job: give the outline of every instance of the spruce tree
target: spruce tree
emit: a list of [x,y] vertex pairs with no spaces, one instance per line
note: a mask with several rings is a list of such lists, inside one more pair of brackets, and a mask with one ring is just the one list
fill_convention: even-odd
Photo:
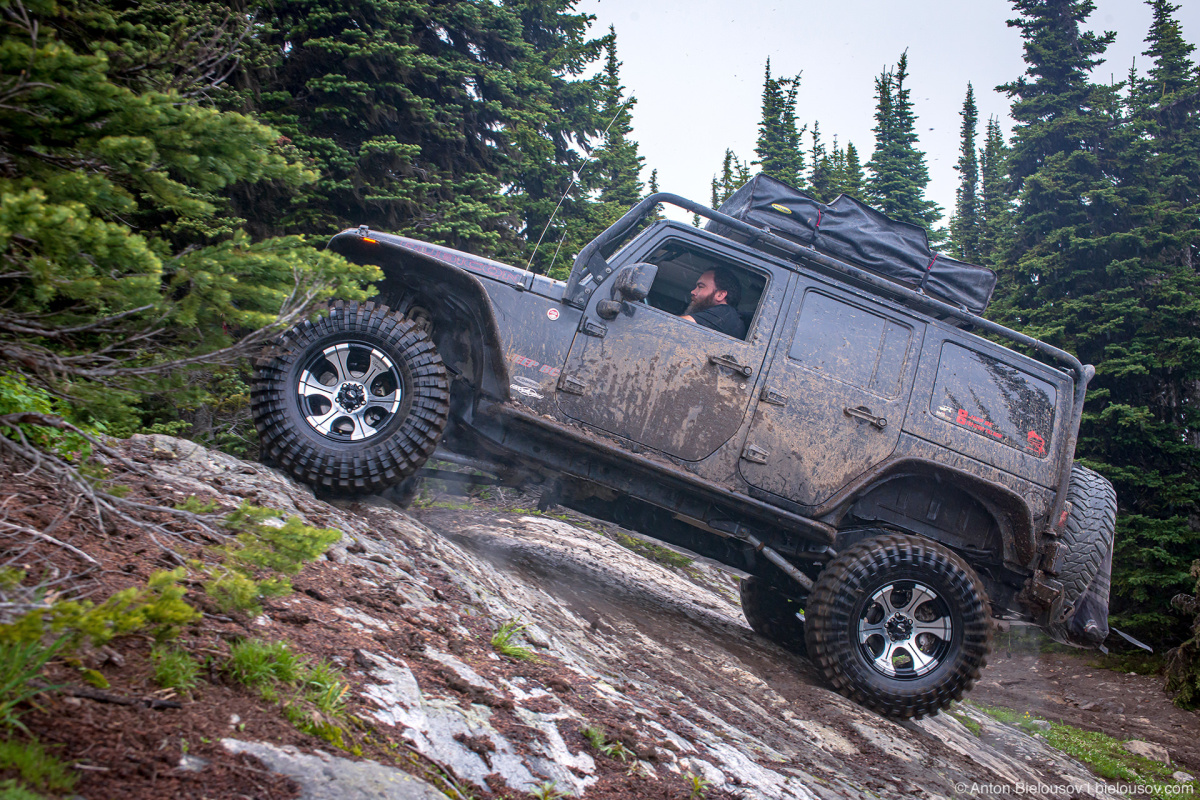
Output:
[[711,187],[711,207],[715,209],[720,207],[734,192],[750,179],[750,168],[735,155],[731,149],[726,149],[720,174],[713,176]]
[[[647,187],[647,197],[660,192],[657,174],[657,169],[653,169],[650,176]],[[656,205],[649,219],[652,222],[664,219],[662,212],[663,208],[661,204]]]
[[917,136],[915,131],[916,117],[912,109],[911,90],[907,85],[907,50],[901,56],[894,70],[886,70],[876,78],[876,137],[875,150],[867,166],[870,174],[867,184],[869,201],[893,219],[932,228],[941,217],[941,208],[935,203],[925,199],[924,193],[929,181],[924,154],[916,148]]
[[950,224],[953,251],[958,258],[974,263],[980,260],[980,229],[978,192],[979,178],[979,167],[976,148],[976,137],[978,114],[972,85],[968,83],[966,96],[960,114],[962,118],[960,156],[956,169],[960,174],[959,186],[956,192],[956,209]]
[[[0,117],[0,254],[6,263],[0,282],[0,373],[15,372],[66,401],[61,410],[76,421],[95,424],[120,437],[140,430],[146,395],[170,388],[176,406],[202,400],[194,389],[182,392],[185,369],[226,364],[259,348],[279,323],[311,313],[313,302],[335,295],[365,299],[359,280],[378,278],[377,268],[353,266],[292,236],[254,242],[226,207],[222,194],[235,184],[273,183],[296,190],[316,177],[278,147],[279,133],[245,116],[202,107],[204,79],[166,58],[177,35],[221,43],[221,33],[202,23],[168,32],[131,24],[125,9],[13,1],[0,21],[0,75],[6,75]],[[185,21],[204,17],[185,6],[178,7]],[[116,52],[117,74],[104,52]]]
[[751,163],[762,167],[760,172],[802,189],[805,163],[801,142],[801,138],[807,126],[797,129],[796,112],[796,97],[800,80],[799,74],[791,78],[772,78],[769,58],[766,65],[761,107],[761,114],[756,150],[757,159]]
[[1135,285],[1136,311],[1130,308],[1129,292],[1117,293],[1116,325],[1109,325],[1106,369],[1114,400],[1137,411],[1140,421],[1137,436],[1123,435],[1088,443],[1102,449],[1116,480],[1136,493],[1122,520],[1117,583],[1122,603],[1117,609],[1128,622],[1161,631],[1165,596],[1188,587],[1190,560],[1200,555],[1200,465],[1195,408],[1200,396],[1200,290],[1196,272],[1196,255],[1200,232],[1200,85],[1191,56],[1194,48],[1184,40],[1174,16],[1179,7],[1162,0],[1150,3],[1154,17],[1147,40],[1151,66],[1146,77],[1131,76],[1124,123],[1115,135],[1115,167],[1108,170],[1120,183],[1119,199],[1130,229],[1103,242],[1114,258],[1107,268]]
[[844,167],[840,184],[840,192],[860,200],[864,199],[866,178],[859,157],[857,150],[852,142],[847,142],[844,159]]
[[[275,57],[272,63],[257,65],[240,75],[238,101],[284,131],[297,151],[320,171],[321,178],[309,193],[247,191],[241,208],[254,211],[266,229],[324,234],[359,223],[479,252],[514,255],[525,248],[516,231],[536,239],[564,192],[569,193],[559,212],[573,217],[586,202],[583,189],[570,184],[580,165],[579,148],[587,149],[598,131],[597,96],[601,84],[579,76],[600,53],[602,42],[586,38],[588,17],[570,11],[570,0],[512,0],[502,3],[442,3],[431,0],[283,0],[258,6],[259,42]],[[524,224],[513,226],[515,209]]]
[[603,120],[599,112],[601,87],[599,78],[585,79],[581,76],[603,52],[606,38],[589,39],[590,16],[574,12],[573,3],[556,0],[511,0],[503,5],[520,20],[521,38],[532,56],[520,66],[532,76],[520,104],[510,111],[519,119],[510,129],[512,150],[504,165],[505,198],[514,218],[517,241],[495,253],[517,263],[528,263],[533,270],[564,277],[575,254],[587,240],[587,231],[596,230],[594,207],[595,181],[588,179],[594,167],[585,154],[593,149],[597,137],[612,117]]
[[1009,233],[1012,217],[1012,198],[1007,175],[1007,158],[1008,150],[998,118],[991,116],[985,130],[984,145],[979,151],[980,188],[978,201],[979,217],[979,257],[982,264],[995,266],[1001,261],[1003,249],[1011,240]]
[[644,159],[639,155],[637,142],[630,139],[632,131],[632,109],[636,102],[634,97],[625,98],[625,88],[620,83],[619,70],[621,63],[617,58],[615,29],[611,27],[605,45],[606,57],[604,70],[600,77],[601,87],[601,120],[606,121],[601,145],[592,155],[594,162],[589,171],[599,187],[600,201],[606,204],[615,204],[622,213],[639,200],[642,193],[640,172]]
[[1001,88],[1013,97],[1014,141],[1007,161],[1018,199],[1002,269],[1001,300],[994,308],[1005,320],[1070,351],[1097,367],[1081,429],[1077,456],[1114,480],[1120,503],[1114,572],[1114,613],[1120,623],[1160,645],[1182,635],[1186,624],[1172,616],[1166,601],[1175,593],[1193,588],[1187,569],[1200,552],[1196,526],[1200,472],[1190,436],[1193,386],[1200,377],[1200,308],[1193,256],[1196,238],[1195,175],[1197,117],[1195,68],[1171,18],[1174,6],[1157,2],[1148,52],[1155,61],[1148,82],[1135,77],[1123,104],[1115,86],[1092,83],[1088,76],[1115,35],[1082,30],[1094,4],[1086,0],[1015,0],[1022,17],[1012,22],[1025,37],[1026,76]]
[[834,158],[831,158],[820,136],[819,122],[814,122],[812,128],[812,143],[811,152],[812,168],[809,181],[809,193],[815,198],[823,202],[829,202],[838,192],[838,177],[834,160],[837,154],[836,141],[834,147]]

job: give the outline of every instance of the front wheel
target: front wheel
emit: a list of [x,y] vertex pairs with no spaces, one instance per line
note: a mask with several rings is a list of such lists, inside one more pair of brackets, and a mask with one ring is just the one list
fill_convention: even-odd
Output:
[[860,542],[832,560],[818,577],[806,608],[806,632],[809,653],[826,678],[840,693],[887,716],[906,718],[935,714],[960,698],[978,679],[990,648],[991,629],[985,591],[974,571],[953,552],[934,542],[907,535],[882,535]]
[[448,420],[449,396],[446,368],[427,334],[412,321],[381,305],[338,302],[334,304],[327,317],[294,326],[257,361],[252,396],[252,411],[264,454],[299,480],[318,488],[352,494],[375,493],[397,484],[417,471],[433,452]]

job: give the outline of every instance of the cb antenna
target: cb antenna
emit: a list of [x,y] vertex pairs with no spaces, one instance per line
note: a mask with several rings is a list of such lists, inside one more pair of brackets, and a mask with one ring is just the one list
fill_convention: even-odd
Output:
[[[562,205],[572,188],[579,179],[580,175],[593,157],[594,150],[586,155],[578,170],[572,172],[572,178],[555,207],[543,230],[527,263],[527,269],[530,268],[544,238]],[[636,99],[630,96],[617,110],[603,132],[602,137],[606,137],[611,127],[624,109]],[[565,237],[565,232],[559,243],[559,249]],[[556,248],[554,259],[556,260],[558,252]]]

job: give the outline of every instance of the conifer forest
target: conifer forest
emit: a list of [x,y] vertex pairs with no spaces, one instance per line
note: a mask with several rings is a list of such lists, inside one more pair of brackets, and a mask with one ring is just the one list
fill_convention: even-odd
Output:
[[[248,407],[249,357],[280,329],[335,299],[367,299],[379,273],[324,251],[323,243],[338,230],[362,224],[565,277],[573,254],[658,185],[657,173],[638,152],[636,87],[622,84],[619,29],[600,29],[570,0],[172,0],[0,0],[0,434],[62,449],[62,436],[121,437],[146,431],[186,436],[238,455],[255,454]],[[929,200],[927,156],[918,146],[910,58],[903,42],[875,81],[874,142],[840,141],[796,101],[801,75],[783,75],[764,57],[760,118],[743,121],[758,133],[753,153],[734,153],[710,165],[714,207],[758,171],[781,179],[826,202],[845,192],[899,220],[924,225],[941,251],[994,269],[1001,278],[988,317],[1068,351],[1095,367],[1076,457],[1114,482],[1120,502],[1113,579],[1112,623],[1162,650],[1190,642],[1193,621],[1171,598],[1195,595],[1200,572],[1200,69],[1169,0],[1148,0],[1154,24],[1143,32],[1144,55],[1121,81],[1092,75],[1116,34],[1087,31],[1092,0],[1011,0],[1011,23],[1023,38],[1026,69],[998,89],[1009,99],[1012,133],[978,114],[975,95],[995,89],[963,81],[960,152],[951,155],[960,180],[953,209]]]

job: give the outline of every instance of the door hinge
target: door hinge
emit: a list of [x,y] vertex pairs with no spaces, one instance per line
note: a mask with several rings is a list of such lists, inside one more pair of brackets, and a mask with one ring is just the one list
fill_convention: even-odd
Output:
[[769,452],[754,445],[748,445],[742,452],[741,458],[754,463],[766,464],[769,456]]
[[581,330],[585,335],[592,336],[603,339],[607,331],[607,326],[584,319]]
[[785,407],[788,400],[788,396],[783,394],[768,387],[764,387],[759,398],[766,403]]
[[558,384],[558,390],[567,393],[579,395],[583,395],[586,388],[586,383],[574,377],[565,374],[560,377]]

